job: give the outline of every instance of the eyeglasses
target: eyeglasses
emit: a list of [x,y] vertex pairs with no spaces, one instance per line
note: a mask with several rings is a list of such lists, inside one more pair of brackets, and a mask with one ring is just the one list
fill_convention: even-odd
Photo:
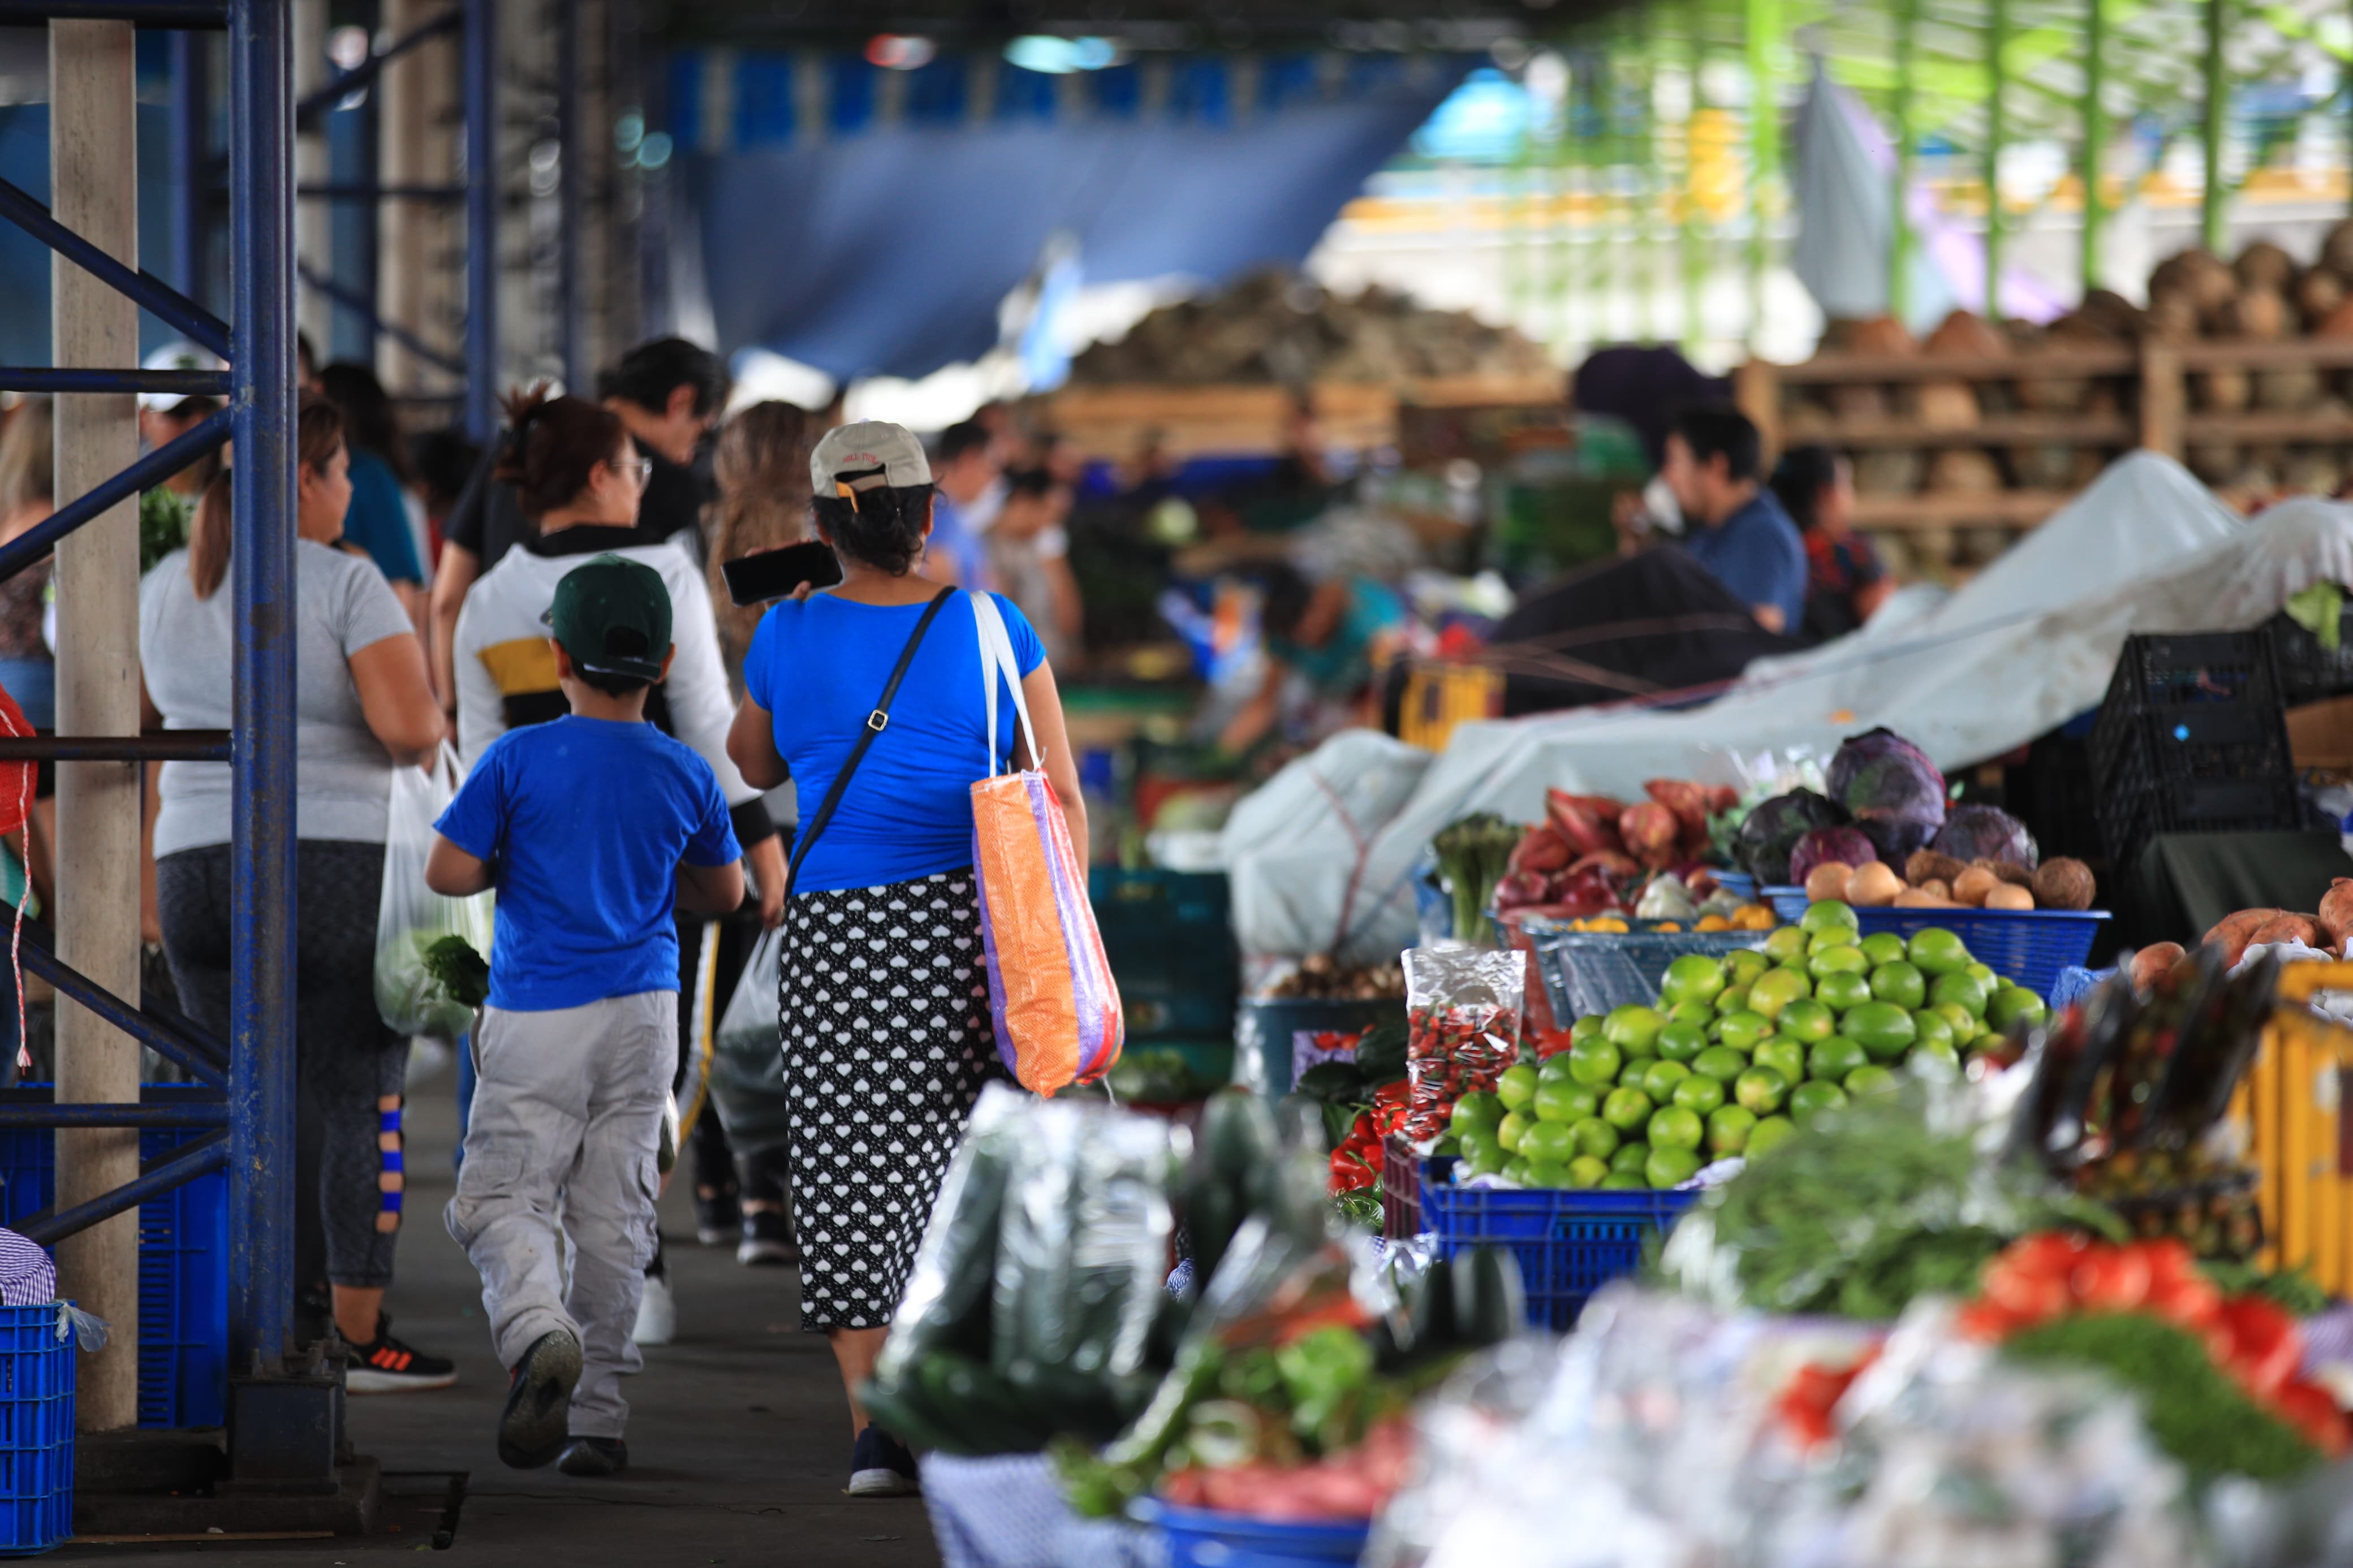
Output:
[[652,458],[643,456],[623,459],[615,466],[615,472],[633,477],[637,484],[641,488],[649,483],[653,470]]

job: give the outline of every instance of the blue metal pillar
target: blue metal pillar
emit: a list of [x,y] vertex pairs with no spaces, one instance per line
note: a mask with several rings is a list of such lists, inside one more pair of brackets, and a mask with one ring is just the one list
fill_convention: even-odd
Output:
[[233,507],[234,614],[239,629],[235,656],[230,1119],[230,1367],[240,1373],[259,1362],[274,1369],[289,1347],[292,1301],[295,970],[294,537],[295,395],[292,153],[291,29],[287,0],[231,0],[229,35],[230,291],[234,329],[231,405],[237,477]]
[[478,441],[487,441],[492,433],[499,341],[497,323],[498,245],[497,228],[496,10],[494,0],[464,0],[462,90],[466,163],[468,310],[466,334],[468,374],[465,411],[468,433]]
[[210,193],[207,168],[209,147],[209,35],[183,29],[171,35],[173,146],[170,153],[173,209],[174,282],[185,295],[200,304],[208,303],[206,226]]

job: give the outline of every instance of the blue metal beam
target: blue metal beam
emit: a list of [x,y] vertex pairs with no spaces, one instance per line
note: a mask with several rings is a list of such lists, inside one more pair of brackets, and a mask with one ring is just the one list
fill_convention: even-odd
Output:
[[[169,1156],[142,1166],[142,1174],[131,1183],[61,1213],[36,1215],[17,1223],[13,1229],[44,1247],[203,1175],[226,1168],[231,1150],[223,1134],[216,1132],[174,1150]],[[232,1304],[242,1283],[232,1259]]]
[[227,372],[184,370],[120,370],[97,368],[0,367],[0,390],[48,394],[149,392],[173,394],[182,396],[227,396],[230,388]]
[[466,17],[462,9],[453,7],[375,51],[358,66],[338,74],[322,86],[298,100],[295,109],[297,122],[305,127],[322,112],[375,79],[387,63],[438,35],[460,28]]
[[230,330],[225,322],[142,268],[135,271],[55,220],[48,208],[20,188],[0,179],[0,216],[17,225],[50,247],[160,319],[175,327],[198,344],[225,358],[230,357]]
[[151,1105],[109,1102],[84,1104],[0,1104],[0,1129],[120,1128],[177,1130],[223,1128],[228,1123],[226,1101]]
[[[216,1089],[227,1083],[228,1073],[228,1048],[198,1025],[173,1011],[142,1012],[57,958],[49,928],[40,921],[26,921],[17,952],[25,968],[122,1032]],[[15,931],[16,906],[0,901],[0,938]]]
[[202,305],[207,298],[208,247],[206,236],[210,181],[206,178],[210,133],[209,41],[195,32],[179,31],[170,37],[173,132],[170,155],[172,187],[174,270],[176,288],[193,302]]
[[0,736],[0,763],[25,761],[148,762],[183,761],[229,762],[233,754],[229,731],[151,731],[133,736],[63,737],[39,731],[29,736]]
[[580,25],[578,0],[560,0],[556,7],[557,183],[558,218],[556,227],[557,268],[556,309],[558,348],[567,394],[586,397],[590,392],[580,316],[579,258],[585,156],[582,150],[578,47]]
[[141,26],[168,29],[218,29],[227,25],[226,0],[0,0],[0,25],[45,26],[50,19],[107,20],[128,21]]
[[372,331],[393,338],[416,356],[450,374],[462,377],[468,375],[467,366],[457,359],[431,347],[405,328],[383,320],[365,295],[298,261],[297,269],[301,281],[334,302],[359,314]]
[[498,258],[497,214],[496,12],[493,0],[461,0],[465,22],[461,75],[467,184],[467,300],[466,347],[468,396],[464,415],[468,434],[477,441],[486,442],[493,433],[494,400],[499,366],[497,308]]
[[375,202],[385,200],[409,200],[438,203],[462,201],[468,193],[465,185],[333,184],[299,185],[296,192],[297,198],[353,202]]
[[127,468],[58,509],[40,523],[0,548],[0,582],[51,555],[59,539],[123,500],[182,470],[228,438],[233,427],[233,409],[223,408],[171,442],[146,454]]
[[232,364],[237,470],[232,526],[235,646],[229,1131],[231,1267],[228,1364],[276,1366],[290,1346],[295,1120],[295,347],[290,6],[282,0],[231,0],[228,50],[230,243],[230,301],[239,345]]

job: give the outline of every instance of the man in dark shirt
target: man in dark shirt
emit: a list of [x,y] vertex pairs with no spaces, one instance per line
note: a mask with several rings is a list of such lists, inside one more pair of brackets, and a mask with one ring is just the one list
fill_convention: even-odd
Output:
[[[650,464],[634,535],[640,543],[686,534],[690,552],[701,557],[701,510],[714,497],[707,468],[698,462],[699,445],[723,414],[729,383],[718,356],[681,338],[665,338],[637,345],[598,380],[598,395],[627,427],[638,452]],[[491,479],[500,444],[495,439],[443,525],[443,545],[432,592],[434,676],[446,708],[455,711],[453,643],[458,614],[473,582],[533,531],[512,489]]]
[[1760,479],[1760,437],[1755,426],[1735,408],[1718,405],[1687,409],[1667,435],[1662,477],[1673,494],[1685,522],[1683,547],[1743,603],[1766,630],[1794,636],[1802,621],[1808,579],[1805,549],[1795,525]]

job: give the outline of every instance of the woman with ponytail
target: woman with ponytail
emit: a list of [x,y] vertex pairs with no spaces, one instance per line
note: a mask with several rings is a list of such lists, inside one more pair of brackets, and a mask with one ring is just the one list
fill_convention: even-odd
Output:
[[[901,426],[864,421],[828,432],[809,459],[815,523],[844,570],[839,585],[774,605],[754,637],[728,749],[746,780],[763,788],[795,780],[803,839],[785,916],[780,994],[785,1081],[792,1096],[789,1185],[801,1257],[802,1328],[829,1336],[850,1404],[852,1496],[897,1496],[918,1489],[913,1460],[902,1441],[867,1422],[857,1392],[872,1371],[946,1167],[986,1081],[1003,1077],[992,1027],[974,858],[970,786],[1005,756],[1048,773],[1082,865],[1089,854],[1084,806],[1053,675],[1036,632],[1011,601],[992,595],[1013,647],[1040,759],[1017,743],[1013,703],[1002,701],[995,735],[987,733],[975,602],[921,571],[933,523],[933,475],[921,445]],[[904,660],[884,720],[873,715]]]
[[[382,1023],[374,994],[375,953],[392,769],[432,759],[445,733],[419,639],[383,574],[369,559],[337,548],[351,492],[343,421],[331,404],[305,397],[298,413],[294,618],[296,666],[298,1148],[297,1268],[303,1298],[325,1289],[335,1328],[352,1348],[347,1386],[355,1394],[447,1387],[455,1366],[396,1341],[382,1310],[401,1218],[401,1122],[407,1044]],[[223,1039],[229,1031],[232,778],[227,763],[165,763],[147,792],[153,914],[183,1006]],[[235,637],[230,471],[210,479],[196,507],[186,547],[165,554],[141,583],[141,650],[148,726],[222,730],[231,725]]]

